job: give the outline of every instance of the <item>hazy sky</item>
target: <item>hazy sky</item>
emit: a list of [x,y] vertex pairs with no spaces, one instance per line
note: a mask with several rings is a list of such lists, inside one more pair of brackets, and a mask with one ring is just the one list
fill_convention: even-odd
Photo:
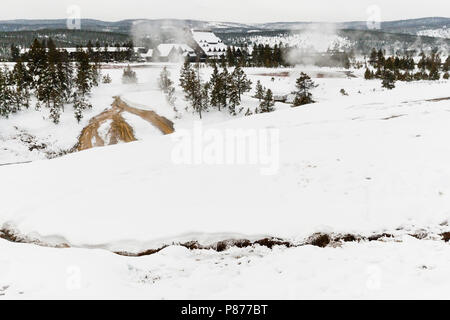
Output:
[[364,21],[375,13],[366,11],[374,4],[380,8],[380,15],[382,20],[391,20],[435,16],[450,17],[450,0],[428,0],[424,1],[412,0],[273,0],[57,0],[14,0],[7,3],[0,12],[0,19],[41,19],[64,18],[68,16],[67,9],[74,4],[80,7],[82,18],[92,18],[111,21],[133,18],[146,18],[150,19],[171,18],[240,22],[308,21],[339,21],[360,20]]

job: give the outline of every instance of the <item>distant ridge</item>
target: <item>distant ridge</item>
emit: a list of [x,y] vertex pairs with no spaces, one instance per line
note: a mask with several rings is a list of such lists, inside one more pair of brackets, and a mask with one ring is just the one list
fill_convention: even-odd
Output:
[[[323,27],[332,27],[338,29],[368,30],[367,23],[363,21],[354,21],[334,23],[332,22],[279,22],[250,24],[230,22],[221,22],[192,20],[170,19],[128,19],[114,22],[104,21],[93,19],[81,19],[81,25],[83,30],[110,32],[129,33],[135,24],[144,23],[156,27],[166,26],[209,29],[213,31],[228,32],[242,32],[260,30],[280,30],[299,29],[306,28],[310,26]],[[381,22],[381,31],[397,33],[414,34],[424,30],[450,28],[450,18],[440,17],[428,17],[415,19],[388,21]],[[41,19],[36,20],[30,19],[19,19],[15,20],[6,20],[0,21],[0,31],[25,31],[45,29],[61,29],[66,28],[66,19],[53,19],[49,20]]]

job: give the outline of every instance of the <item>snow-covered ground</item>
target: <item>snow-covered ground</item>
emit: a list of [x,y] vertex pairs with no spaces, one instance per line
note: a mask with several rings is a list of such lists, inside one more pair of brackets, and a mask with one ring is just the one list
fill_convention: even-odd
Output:
[[418,34],[420,36],[424,36],[442,38],[450,38],[450,28],[445,27],[445,28],[434,29],[430,29],[419,31]]
[[262,247],[240,249],[234,248],[224,252],[190,250],[177,246],[169,247],[154,255],[140,258],[121,257],[102,250],[72,249],[50,249],[21,244],[15,244],[0,240],[0,299],[223,299],[333,299],[337,298],[358,299],[449,299],[448,286],[450,282],[448,244],[432,241],[422,241],[406,237],[402,243],[392,242],[351,243],[339,248],[319,248],[310,246],[289,249],[277,247],[272,250]]
[[[261,298],[448,298],[450,250],[440,234],[450,231],[450,147],[445,139],[449,136],[450,104],[450,81],[399,83],[393,91],[382,90],[379,81],[362,80],[362,71],[355,71],[357,78],[347,78],[342,70],[310,68],[286,69],[246,69],[254,84],[259,80],[278,95],[291,92],[300,70],[311,74],[319,87],[312,92],[318,103],[294,109],[279,102],[275,113],[233,118],[224,112],[209,112],[201,125],[197,116],[185,111],[178,120],[157,89],[156,80],[160,67],[136,68],[140,82],[138,86],[120,85],[120,69],[103,70],[113,76],[113,85],[101,85],[93,95],[93,116],[109,106],[114,95],[120,95],[132,106],[152,110],[175,121],[175,135],[163,136],[137,118],[127,118],[143,141],[85,151],[50,160],[40,160],[28,164],[0,167],[0,229],[21,240],[71,249],[57,249],[0,241],[0,298]],[[63,117],[63,125],[53,126],[49,120],[41,121],[42,113],[28,111],[1,122],[2,133],[15,125],[40,138],[49,137],[63,148],[73,145],[84,124],[77,125],[70,112]],[[271,249],[257,245],[223,252],[208,250],[190,250],[178,245],[194,241],[205,247],[226,240],[259,240],[273,237],[287,241],[297,247]],[[332,235],[351,234],[365,237],[386,232],[394,238],[348,243],[321,248],[303,244],[316,231]],[[257,150],[255,161],[212,163],[217,154],[234,155],[225,145],[231,141]],[[117,255],[112,252],[138,253],[170,246],[154,255],[137,258]],[[259,102],[248,94],[243,98],[243,108],[255,109]],[[185,104],[178,89],[177,109],[184,110]],[[177,79],[179,66],[172,66],[172,79]],[[21,161],[20,151],[8,160]],[[211,70],[202,68],[203,77],[207,78]],[[232,139],[227,135],[246,132]],[[422,240],[411,237],[423,234]],[[350,95],[343,97],[341,88]]]

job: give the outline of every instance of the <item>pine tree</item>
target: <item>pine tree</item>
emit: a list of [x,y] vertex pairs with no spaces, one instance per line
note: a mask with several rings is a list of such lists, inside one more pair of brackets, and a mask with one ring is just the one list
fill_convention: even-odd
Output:
[[450,55],[449,55],[446,60],[443,66],[443,71],[446,72],[450,71]]
[[193,91],[194,80],[196,76],[194,71],[192,70],[191,65],[188,60],[186,60],[180,72],[180,85],[185,93],[187,101],[189,98],[189,96]]
[[221,76],[216,65],[214,64],[213,68],[213,72],[209,81],[211,89],[210,98],[210,102],[212,107],[218,108],[219,111],[221,111],[220,95],[221,93],[223,84]]
[[386,70],[383,72],[383,76],[382,87],[387,89],[390,90],[394,89],[395,87],[395,75],[392,71],[388,70]]
[[247,77],[245,73],[242,69],[241,67],[237,66],[234,70],[231,77],[233,84],[234,85],[236,89],[238,94],[239,102],[241,101],[241,97],[243,93],[251,91],[251,87],[252,83]]
[[369,64],[375,68],[378,68],[378,54],[376,49],[374,47],[371,52],[369,60]]
[[218,94],[219,99],[219,103],[223,109],[227,109],[228,107],[228,103],[230,92],[230,83],[231,85],[230,77],[230,73],[229,73],[227,68],[225,67],[220,75],[220,81],[221,83],[219,95]]
[[197,81],[199,81],[200,89],[200,102],[196,109],[198,110],[196,110],[199,114],[201,120],[202,118],[202,114],[208,110],[209,105],[210,101],[210,97],[209,92],[210,88],[209,83],[202,84],[200,80]]
[[59,59],[57,66],[57,70],[62,99],[64,103],[70,103],[73,96],[73,90],[74,86],[73,75],[74,71],[72,63],[69,58],[68,52],[64,50],[64,51],[60,52]]
[[0,116],[3,117],[8,118],[9,116],[13,111],[11,108],[11,105],[12,95],[10,87],[8,84],[8,75],[9,74],[5,73],[5,69],[0,69]]
[[19,111],[23,107],[28,109],[30,105],[30,92],[31,78],[26,67],[21,58],[19,58],[13,69],[11,76],[11,80],[15,87],[14,94],[14,103]]
[[256,87],[256,92],[255,97],[261,102],[264,97],[265,94],[265,90],[260,81],[258,80]]
[[89,63],[89,58],[88,54],[80,50],[77,56],[77,64],[76,77],[75,82],[76,90],[73,95],[75,117],[79,123],[83,117],[83,112],[87,109],[92,107],[88,100],[89,93],[92,87],[91,76],[91,67]]
[[236,114],[236,109],[240,104],[241,101],[239,93],[239,89],[236,81],[232,81],[229,87],[229,111],[231,115],[235,116]]
[[269,113],[275,111],[274,107],[275,103],[275,102],[273,98],[273,94],[271,90],[269,89],[268,89],[265,94],[264,99],[260,104],[260,108],[259,112],[262,113]]
[[60,56],[52,39],[50,38],[47,43],[48,48],[47,59],[47,68],[43,71],[42,76],[43,82],[42,80],[41,94],[40,98],[43,103],[50,109],[50,117],[56,125],[59,123],[63,102],[62,92],[63,90],[61,80],[58,75],[57,64],[58,66]]
[[193,70],[189,62],[190,61],[186,61],[181,70],[180,75],[180,86],[182,87],[185,94],[185,98],[190,104],[193,110],[198,113],[201,120],[203,112],[207,110],[209,105],[209,84],[202,84],[198,68],[197,71]]
[[17,62],[19,60],[20,56],[20,51],[18,47],[16,45],[12,44],[10,48],[10,50],[11,58],[13,62]]
[[107,75],[103,76],[102,83],[104,84],[108,84],[112,83],[112,80],[109,74],[105,74]]
[[28,66],[30,75],[32,79],[32,86],[31,86],[34,90],[38,90],[39,83],[39,79],[43,71],[46,67],[46,52],[41,43],[37,39],[36,38],[30,48],[28,55],[29,59]]
[[368,69],[370,68],[367,68],[365,72],[365,75],[364,76],[366,80],[370,80],[373,79],[374,75],[373,72]]
[[306,74],[302,72],[296,82],[296,89],[294,103],[294,107],[314,103],[315,101],[313,100],[311,90],[317,87],[310,77]]
[[74,107],[74,113],[75,117],[79,123],[82,120],[84,111],[90,108],[92,108],[92,106],[87,99],[86,95],[82,95],[79,91],[75,91],[73,99],[74,103],[73,109]]

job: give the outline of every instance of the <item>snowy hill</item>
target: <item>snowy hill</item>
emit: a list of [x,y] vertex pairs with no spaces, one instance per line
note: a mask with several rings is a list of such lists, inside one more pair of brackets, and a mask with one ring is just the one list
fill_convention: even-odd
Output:
[[[331,22],[307,22],[303,21],[262,23],[250,24],[234,22],[203,21],[197,20],[163,19],[131,19],[114,22],[103,21],[92,19],[82,19],[81,22],[84,30],[106,31],[113,32],[129,32],[135,24],[145,23],[152,26],[158,28],[169,25],[174,27],[187,28],[209,29],[219,32],[235,32],[239,31],[244,32],[255,30],[263,31],[272,30],[293,30],[317,28],[326,29],[332,28],[339,29],[368,30],[367,22],[363,21],[356,21],[335,23]],[[393,21],[385,21],[381,23],[381,31],[400,33],[416,34],[420,30],[437,29],[450,26],[450,18],[440,17],[425,18]],[[43,20],[29,20],[19,19],[17,20],[6,20],[0,21],[0,31],[17,31],[47,29],[62,29],[66,28],[67,19]]]
[[[19,166],[0,167],[2,203],[0,223],[4,230],[52,245],[65,245],[133,252],[158,249],[169,244],[197,241],[204,246],[218,241],[244,239],[252,241],[273,237],[299,244],[315,232],[347,233],[368,235],[387,230],[431,230],[449,219],[450,193],[449,175],[450,148],[441,138],[448,136],[449,100],[430,100],[448,97],[448,82],[430,84],[418,82],[401,86],[391,94],[381,91],[336,98],[310,106],[234,120],[219,124],[194,126],[194,132],[181,130],[170,136],[156,136],[140,142],[86,151],[50,161],[40,161]],[[196,148],[181,156],[179,148],[195,134],[210,130],[219,136],[242,130],[249,130],[262,135],[270,133],[270,148],[260,154],[257,162],[243,165],[233,162],[229,165],[209,163]],[[236,143],[245,143],[247,137],[237,136]],[[192,163],[179,162],[186,155]],[[341,78],[329,82],[343,85]]]

